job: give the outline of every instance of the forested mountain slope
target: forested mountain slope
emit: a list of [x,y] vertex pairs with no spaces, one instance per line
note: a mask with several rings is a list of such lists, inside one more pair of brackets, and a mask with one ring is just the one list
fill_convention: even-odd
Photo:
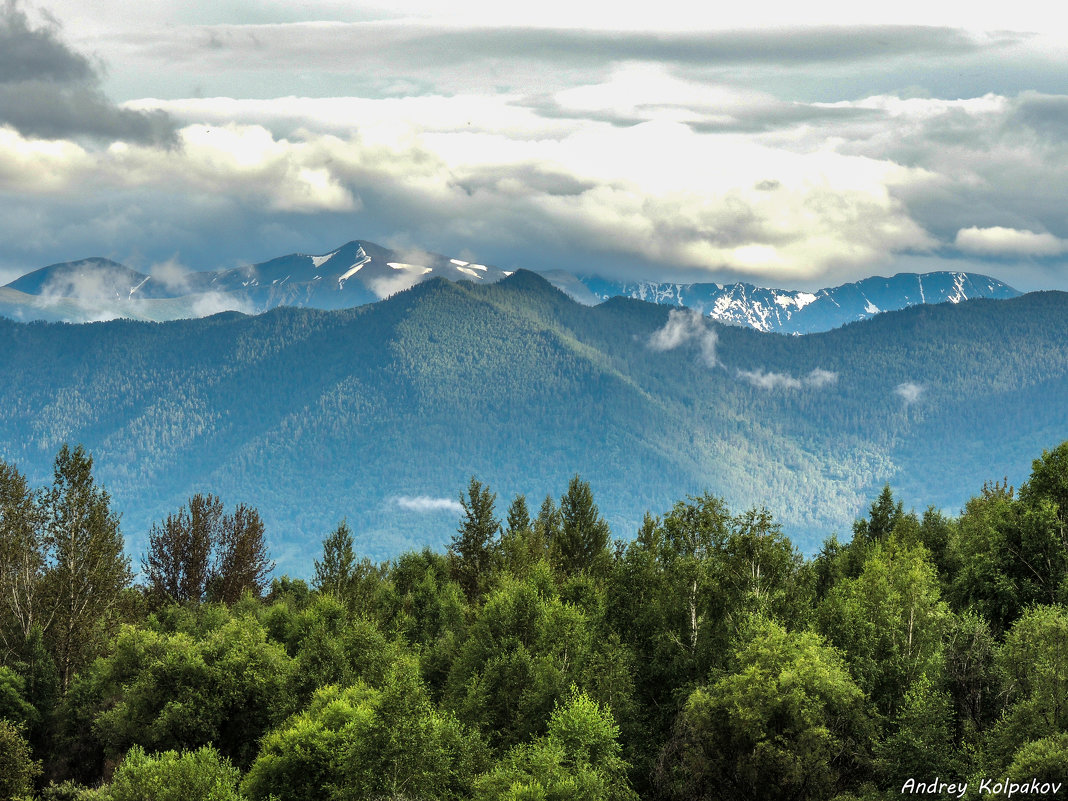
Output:
[[432,280],[377,304],[337,311],[280,308],[253,318],[234,313],[161,324],[123,321],[82,325],[0,322],[5,352],[0,368],[0,455],[41,483],[61,442],[83,443],[94,456],[100,479],[111,491],[133,551],[138,552],[148,527],[201,489],[260,509],[280,568],[308,571],[310,544],[346,515],[362,552],[379,558],[425,543],[440,545],[452,534],[459,492],[475,474],[506,496],[524,492],[534,503],[578,473],[590,482],[617,536],[631,537],[645,510],[661,511],[682,493],[712,490],[738,508],[767,503],[794,541],[810,552],[831,531],[843,532],[879,486],[890,480],[907,503],[932,502],[956,509],[962,493],[997,475],[1023,476],[1035,452],[1062,438],[1068,415],[1068,358],[1062,334],[1068,324],[1068,295],[1044,292],[1009,300],[913,307],[822,334],[789,337],[716,324],[693,314],[620,297],[593,308],[575,303],[535,274],[521,271],[491,286]]

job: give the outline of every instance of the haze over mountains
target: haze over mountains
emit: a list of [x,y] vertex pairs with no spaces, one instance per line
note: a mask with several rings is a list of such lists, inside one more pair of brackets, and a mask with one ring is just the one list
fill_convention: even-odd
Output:
[[[52,458],[62,442],[83,443],[95,456],[100,478],[112,493],[133,553],[138,553],[150,524],[178,508],[193,492],[208,491],[261,509],[280,568],[306,574],[321,537],[346,516],[363,552],[379,559],[424,544],[442,546],[455,531],[459,493],[474,474],[499,493],[501,510],[514,493],[525,493],[534,508],[548,492],[558,497],[575,472],[587,479],[616,536],[631,537],[646,510],[661,513],[684,494],[711,490],[738,509],[765,503],[795,541],[811,553],[830,532],[848,534],[851,521],[888,480],[907,504],[955,509],[991,478],[1023,479],[1035,455],[1063,440],[1068,416],[1068,295],[1061,293],[917,306],[808,336],[778,336],[621,296],[591,307],[576,302],[534,273],[519,271],[494,282],[432,278],[379,302],[342,310],[278,308],[256,316],[228,314],[161,324],[127,321],[78,326],[0,321],[6,354],[0,365],[0,458],[17,463],[38,485],[48,478]],[[308,292],[280,259],[243,277],[266,297]],[[356,291],[349,275],[340,288],[323,260],[321,291]],[[390,277],[416,272],[386,265]]]
[[[374,302],[434,277],[478,283],[495,283],[513,271],[421,251],[402,253],[363,241],[353,241],[323,255],[289,254],[259,264],[205,272],[190,272],[173,265],[157,265],[149,275],[101,257],[52,265],[31,272],[0,288],[0,314],[15,319],[81,322],[123,318],[159,321],[199,317],[226,310],[258,313],[280,306],[338,309]],[[758,287],[750,284],[678,283],[651,281],[619,281],[558,270],[541,273],[551,283],[581,303],[591,305],[619,296],[691,308],[722,322],[767,331],[798,334],[824,331],[887,311],[925,303],[957,302],[978,298],[1010,298],[1020,293],[993,278],[962,272],[943,272],[876,277],[813,292]]]

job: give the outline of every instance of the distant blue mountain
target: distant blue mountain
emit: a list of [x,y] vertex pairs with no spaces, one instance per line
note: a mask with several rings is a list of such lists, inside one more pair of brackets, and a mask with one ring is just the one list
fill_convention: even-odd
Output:
[[[226,310],[259,313],[281,306],[327,309],[349,308],[375,302],[434,277],[489,285],[509,275],[510,271],[436,254],[407,255],[364,241],[353,241],[322,255],[292,254],[251,265],[215,271],[145,274],[101,257],[57,264],[33,271],[0,289],[0,314],[15,319],[81,322],[122,317],[158,321],[200,317]],[[875,277],[814,292],[758,287],[747,283],[676,283],[649,281],[624,282],[554,270],[542,274],[551,284],[582,304],[595,305],[613,297],[626,297],[660,304],[691,308],[724,323],[765,331],[796,334],[825,331],[884,312],[912,306],[980,298],[1005,299],[1021,294],[994,278],[962,272],[942,272]]]
[[962,272],[935,272],[923,274],[900,273],[890,278],[874,277],[812,292],[762,288],[747,283],[721,284],[714,283],[616,282],[593,277],[580,277],[582,284],[600,300],[621,296],[662,304],[691,308],[724,323],[749,327],[761,331],[801,334],[831,330],[847,323],[867,319],[877,314],[922,304],[953,303],[975,298],[1004,299],[1019,296],[1019,292],[1006,284],[986,276]]

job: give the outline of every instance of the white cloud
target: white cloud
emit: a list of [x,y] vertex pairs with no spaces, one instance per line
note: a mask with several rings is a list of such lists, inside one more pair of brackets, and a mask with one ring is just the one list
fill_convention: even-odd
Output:
[[807,386],[815,388],[822,388],[837,383],[838,375],[836,372],[828,371],[821,368],[814,368],[804,379]]
[[972,227],[959,230],[954,244],[958,249],[971,254],[991,256],[1049,256],[1058,255],[1068,250],[1068,242],[1049,233],[994,226],[986,228]]
[[25,137],[10,127],[0,125],[0,190],[24,193],[28,195],[49,194],[66,191],[71,185],[92,169],[92,158],[86,150],[76,143],[59,140],[44,140]]
[[804,387],[822,389],[837,382],[838,374],[821,368],[815,368],[806,375],[800,378],[795,377],[782,373],[767,371],[762,368],[754,370],[738,370],[737,374],[739,378],[760,389],[769,391],[783,389],[798,390]]
[[251,205],[269,210],[304,213],[358,210],[359,204],[348,189],[343,187],[328,165],[332,151],[345,146],[328,136],[301,141],[277,140],[263,127],[231,124],[219,127],[192,125],[179,131],[180,146],[175,150],[118,142],[101,151],[89,151],[74,143],[26,138],[9,128],[0,128],[0,191],[55,195],[76,191],[86,192],[96,188],[152,188],[169,196],[179,193],[207,193],[239,198]]
[[462,512],[462,506],[457,500],[446,498],[423,496],[402,496],[395,498],[396,505],[403,509],[423,513],[441,511],[446,511],[458,513]]
[[[642,102],[663,94],[696,121],[724,113],[700,98],[707,86],[671,77],[661,69],[627,70],[565,99],[588,110],[627,114],[642,108],[651,120],[624,128],[596,119],[544,120],[509,96],[423,97],[385,100],[284,98],[275,104],[335,134],[302,129],[276,139],[261,125],[188,126],[180,133],[186,149],[184,180],[234,196],[247,184],[265,192],[275,210],[357,210],[366,194],[386,194],[407,220],[477,239],[479,245],[515,242],[524,228],[549,231],[562,248],[621,253],[682,269],[721,270],[810,281],[825,273],[885,263],[894,252],[926,249],[936,244],[895,196],[897,186],[924,180],[927,173],[875,157],[836,153],[828,147],[801,153],[742,134],[702,132],[670,118],[672,112],[622,98],[621,82],[629,76],[640,80],[631,88]],[[217,121],[228,115],[278,117],[268,102],[215,99],[130,104],[141,109],[158,107],[186,120],[199,113]],[[734,107],[772,101],[724,88]],[[122,164],[127,175],[138,174],[134,164]]]
[[369,280],[366,285],[378,298],[382,299],[406,290],[418,284],[422,279],[422,272],[415,270],[397,270],[393,275],[383,276]]
[[779,389],[801,389],[802,383],[800,379],[781,373],[765,371],[762,367],[752,371],[738,370],[738,377],[758,388],[769,391]]
[[669,311],[668,320],[663,327],[655,331],[649,338],[648,347],[655,351],[669,351],[690,342],[696,342],[706,365],[712,368],[718,364],[716,353],[718,335],[700,313],[685,309],[673,309]]
[[128,300],[132,289],[136,286],[123,271],[91,263],[87,263],[51,277],[42,287],[39,293],[44,302],[53,302],[65,298],[76,298],[87,301]]
[[910,405],[918,401],[925,390],[924,386],[911,382],[903,382],[894,388],[894,394],[898,395],[906,405]]
[[185,292],[188,288],[191,271],[179,261],[175,256],[152,265],[146,272],[156,281],[163,285],[166,289],[177,292]]
[[234,297],[228,293],[218,292],[208,292],[192,296],[191,313],[192,317],[203,317],[227,311],[235,311],[247,314],[255,314],[258,310],[246,299]]
[[[980,258],[1049,256],[1066,252],[1068,229],[1060,210],[1068,185],[1068,138],[1062,136],[1065,97],[979,89],[976,97],[939,97],[927,66],[943,75],[978,74],[997,57],[1041,53],[1032,39],[952,29],[953,52],[941,49],[941,33],[910,27],[885,30],[887,49],[878,60],[850,48],[843,28],[811,29],[819,13],[798,30],[738,32],[765,12],[752,9],[692,16],[670,36],[672,10],[658,6],[606,17],[601,8],[584,23],[570,3],[519,9],[465,5],[442,31],[440,13],[425,3],[359,8],[328,0],[294,6],[272,1],[257,8],[159,3],[135,27],[111,0],[89,13],[67,0],[54,7],[74,45],[114,63],[105,88],[139,86],[124,111],[163,111],[183,123],[175,149],[122,143],[103,149],[84,142],[32,139],[0,127],[0,238],[10,242],[5,263],[48,251],[55,262],[96,253],[138,253],[148,260],[201,247],[220,232],[259,239],[259,258],[310,245],[315,253],[351,238],[401,236],[433,250],[474,246],[491,262],[538,267],[596,264],[634,276],[658,268],[675,280],[748,280],[766,285],[809,289],[850,280],[949,244]],[[899,8],[874,12],[858,6],[840,25],[903,16]],[[782,43],[791,43],[798,70],[766,69]],[[478,29],[457,27],[470,10],[477,9]],[[730,31],[704,41],[687,37],[697,31]],[[401,280],[379,288],[384,295],[404,286]],[[916,85],[907,98],[886,91]],[[917,20],[939,15],[916,5]],[[227,91],[236,97],[182,97]],[[793,17],[782,8],[777,24],[789,25]]]

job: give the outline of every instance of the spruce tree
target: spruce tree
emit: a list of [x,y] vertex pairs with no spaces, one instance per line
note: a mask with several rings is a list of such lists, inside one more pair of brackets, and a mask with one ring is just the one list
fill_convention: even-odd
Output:
[[560,530],[553,544],[553,549],[556,565],[565,575],[573,575],[582,572],[597,572],[605,566],[608,556],[607,547],[611,533],[594,502],[589,484],[576,475],[570,480],[568,488],[560,503]]
[[313,581],[313,588],[320,592],[331,593],[343,601],[348,600],[355,576],[355,558],[352,532],[344,519],[331,534],[323,540],[323,558],[314,562],[315,577]]
[[462,493],[460,499],[464,514],[450,546],[453,577],[460,585],[469,601],[479,599],[487,587],[497,554],[500,525],[494,510],[496,495],[474,477],[470,481],[466,498]]

